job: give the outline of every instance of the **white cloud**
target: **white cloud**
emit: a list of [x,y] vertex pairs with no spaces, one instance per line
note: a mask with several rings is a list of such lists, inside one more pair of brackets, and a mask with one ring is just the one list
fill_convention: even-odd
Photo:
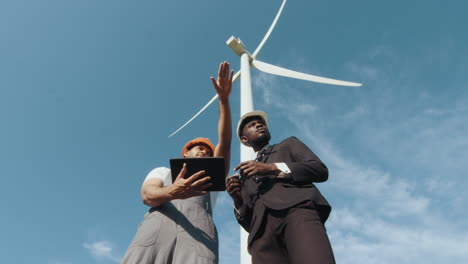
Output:
[[347,199],[337,199],[339,205],[335,206],[327,226],[338,263],[382,263],[460,263],[467,260],[468,232],[457,230],[457,226],[447,227],[446,219],[440,218],[440,211],[432,207],[430,198],[416,192],[408,181],[400,178],[392,179],[391,174],[370,168],[360,167],[356,161],[347,160],[341,156],[328,144],[319,143],[327,140],[315,138],[311,140],[311,133],[305,135],[305,141],[313,142],[320,149],[323,158],[329,161],[329,166],[334,175],[328,183],[332,195],[345,195]]
[[228,206],[232,207],[233,206],[233,202],[231,197],[225,192],[219,192],[217,196],[217,205],[220,206]]
[[379,207],[374,209],[388,216],[394,217],[400,215],[415,215],[424,214],[428,209],[430,198],[414,194],[412,184],[405,180],[374,168],[359,166],[359,163],[354,160],[348,160],[343,157],[328,143],[326,138],[315,136],[308,126],[295,122],[300,125],[298,130],[302,132],[302,137],[305,142],[311,142],[320,150],[322,159],[328,161],[327,165],[333,173],[328,183],[333,189],[336,192],[364,200],[368,203],[378,204]]
[[347,121],[348,122],[352,122],[361,119],[366,116],[370,114],[370,112],[367,106],[363,105],[358,105],[356,106],[348,112],[343,115],[343,119]]
[[272,103],[279,104],[283,103],[282,102],[282,100],[278,101],[277,98],[274,93],[274,90],[270,89],[271,87],[275,87],[275,81],[276,77],[274,75],[262,73],[260,73],[254,76],[256,76],[257,77],[252,79],[253,83],[252,84],[253,87],[257,87],[262,88],[263,99],[267,105]]
[[463,263],[468,257],[466,250],[468,243],[468,237],[466,232],[457,233],[446,229],[445,222],[426,224],[411,225],[386,221],[380,218],[370,211],[365,215],[359,214],[356,210],[348,208],[340,209],[335,208],[333,217],[327,225],[336,256],[339,263],[383,263]]
[[114,251],[113,248],[114,246],[110,241],[104,240],[100,241],[98,241],[90,243],[83,243],[83,247],[88,250],[89,253],[98,260],[110,260],[117,263],[120,261],[120,258],[116,256]]
[[218,231],[219,241],[219,263],[238,263],[240,248],[240,244],[239,233],[240,227],[235,219],[234,215],[232,198],[225,192],[218,194],[218,204],[214,211],[214,216],[213,216]]
[[[220,258],[219,263],[234,263],[233,259],[239,259],[240,246],[239,237],[240,231],[240,227],[236,220],[230,220],[220,224],[219,223],[217,228],[220,230],[219,237],[220,244],[219,245]],[[228,210],[231,212],[233,210]],[[229,206],[232,207],[232,205]]]
[[[312,147],[326,163],[331,173],[329,181],[318,186],[326,196],[334,201],[332,215],[326,224],[338,263],[466,263],[468,259],[468,231],[465,211],[467,196],[463,189],[467,182],[465,175],[467,169],[468,149],[467,116],[468,94],[442,101],[439,94],[428,88],[429,83],[421,83],[415,72],[421,70],[419,63],[408,60],[401,61],[390,49],[380,46],[368,54],[370,63],[348,63],[348,68],[359,77],[365,85],[358,92],[349,90],[341,91],[346,96],[325,97],[333,100],[324,102],[324,97],[297,89],[293,91],[277,78],[262,74],[254,82],[264,95],[264,109],[291,125],[281,131],[272,131],[286,136],[295,135]],[[388,60],[383,68],[374,67],[372,60]],[[463,216],[456,220],[454,216]]]

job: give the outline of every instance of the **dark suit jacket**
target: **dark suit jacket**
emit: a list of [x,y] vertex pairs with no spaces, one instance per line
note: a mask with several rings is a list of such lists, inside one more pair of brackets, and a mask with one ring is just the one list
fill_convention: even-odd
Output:
[[290,208],[301,205],[305,203],[312,204],[318,212],[323,224],[329,216],[331,207],[312,182],[322,182],[328,180],[328,169],[316,155],[303,143],[295,137],[290,137],[278,144],[267,147],[264,151],[264,155],[259,161],[267,163],[274,163],[285,162],[291,171],[287,178],[278,179],[274,176],[270,175],[254,177],[250,177],[243,182],[241,191],[241,195],[243,199],[243,206],[235,213],[238,221],[249,234],[248,244],[250,248],[251,243],[255,240],[256,235],[260,230],[263,217],[266,209],[281,210]]

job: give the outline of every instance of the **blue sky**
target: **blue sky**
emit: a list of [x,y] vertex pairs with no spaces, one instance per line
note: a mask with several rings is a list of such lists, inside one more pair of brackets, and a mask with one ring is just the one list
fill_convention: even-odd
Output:
[[[119,263],[147,208],[140,202],[139,191],[144,177],[153,167],[167,166],[169,158],[178,157],[183,144],[192,137],[204,136],[216,141],[217,105],[213,106],[180,133],[168,139],[168,135],[191,116],[215,94],[208,77],[216,75],[219,61],[228,60],[237,71],[240,60],[224,43],[232,35],[241,38],[251,53],[261,41],[282,1],[176,1],[88,1],[50,1],[2,0],[0,4],[0,191],[0,253],[3,263],[44,263],[48,264]],[[326,225],[338,263],[468,263],[468,225],[466,221],[468,154],[468,30],[468,4],[463,1],[301,1],[289,0],[273,33],[258,58],[272,64],[317,75],[364,83],[360,88],[339,87],[277,77],[252,71],[255,107],[268,112],[273,144],[293,134],[311,147],[330,168],[330,180],[317,186],[333,206],[332,214]],[[220,193],[214,215],[220,237],[220,264],[239,263],[238,226],[232,214],[230,197]],[[231,99],[233,120],[239,117],[239,86],[235,83]],[[234,137],[231,168],[239,163],[239,145]]]

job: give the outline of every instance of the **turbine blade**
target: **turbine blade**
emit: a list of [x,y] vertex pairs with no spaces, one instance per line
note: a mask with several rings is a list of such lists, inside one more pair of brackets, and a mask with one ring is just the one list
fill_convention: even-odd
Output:
[[360,86],[363,84],[357,83],[344,81],[312,75],[299,72],[287,69],[256,60],[253,60],[251,65],[261,71],[272,74],[286,77],[299,79],[316,82],[320,83],[337,85],[346,86]]
[[238,72],[234,74],[232,82],[233,83],[240,77],[241,73],[240,69]]
[[[191,122],[197,117],[207,108],[218,98],[218,96],[217,94],[203,107],[190,119],[180,127],[167,137],[169,138],[176,134]],[[238,71],[233,77],[233,78],[232,82],[234,83],[239,77],[241,73]]]
[[218,96],[217,94],[203,107],[190,119],[175,131],[167,137],[169,138],[171,137],[181,130],[197,117],[209,106],[218,98]]
[[275,18],[266,34],[252,55],[253,58],[255,59],[258,54],[269,37],[275,26],[281,14],[287,0],[283,0],[283,2]]

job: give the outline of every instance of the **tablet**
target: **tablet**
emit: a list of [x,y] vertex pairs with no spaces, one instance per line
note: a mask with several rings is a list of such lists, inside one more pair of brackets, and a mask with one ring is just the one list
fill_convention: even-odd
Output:
[[173,183],[183,167],[183,163],[187,163],[187,172],[185,176],[186,178],[202,170],[206,170],[205,176],[210,176],[212,185],[210,188],[206,189],[208,191],[226,191],[225,176],[225,166],[223,157],[203,157],[201,158],[178,158],[170,160],[171,173]]

